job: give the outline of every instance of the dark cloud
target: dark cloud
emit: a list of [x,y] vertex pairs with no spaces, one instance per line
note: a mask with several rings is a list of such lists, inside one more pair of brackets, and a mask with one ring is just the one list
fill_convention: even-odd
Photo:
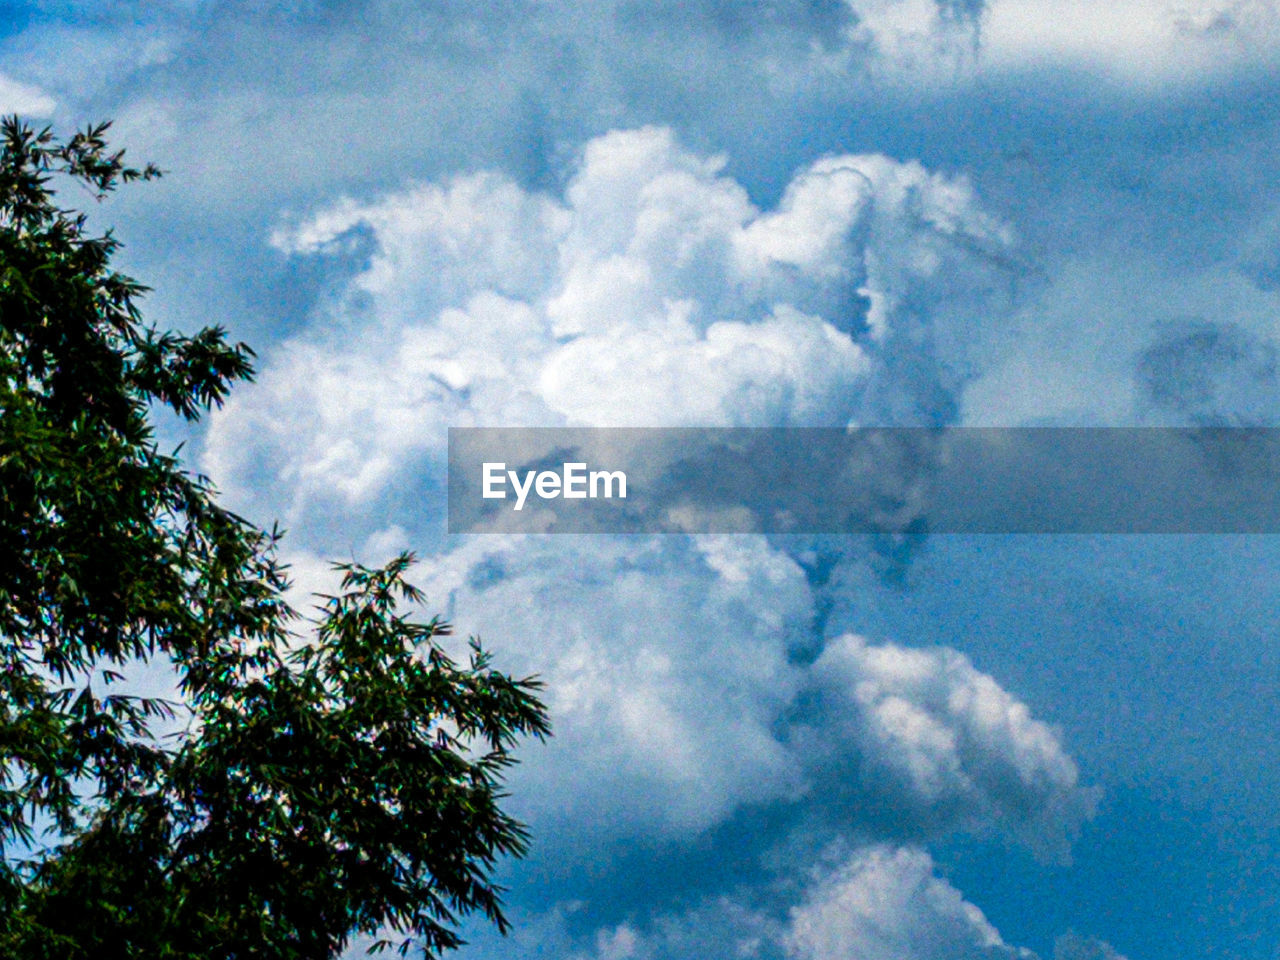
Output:
[[1136,362],[1136,378],[1146,400],[1163,413],[1190,425],[1221,426],[1273,426],[1280,422],[1280,369],[1275,345],[1235,325],[1193,321],[1163,325],[1155,343],[1143,351]]

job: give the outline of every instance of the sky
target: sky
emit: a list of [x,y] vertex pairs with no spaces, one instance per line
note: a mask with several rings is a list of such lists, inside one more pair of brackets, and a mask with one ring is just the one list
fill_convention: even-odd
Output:
[[556,736],[522,746],[506,804],[532,828],[530,857],[502,865],[513,935],[471,924],[463,959],[992,960],[1269,960],[1280,954],[1280,771],[1273,736],[1280,720],[1280,543],[1268,536],[932,536],[907,548],[857,537],[449,535],[445,527],[445,439],[448,426],[1280,426],[1280,8],[1265,0],[781,0],[398,2],[143,2],[0,3],[0,108],[68,129],[111,118],[116,144],[168,171],[93,212],[123,240],[121,266],[151,287],[143,314],[162,329],[221,324],[258,351],[258,377],[190,437],[163,423],[233,507],[264,526],[279,519],[300,594],[333,587],[330,560],[375,563],[412,548],[428,605],[492,648],[499,668],[543,677]]

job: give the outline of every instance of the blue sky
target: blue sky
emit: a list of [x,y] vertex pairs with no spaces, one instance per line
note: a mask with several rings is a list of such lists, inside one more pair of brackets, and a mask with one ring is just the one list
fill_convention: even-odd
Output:
[[194,456],[235,506],[263,524],[283,521],[300,589],[328,587],[327,559],[378,561],[405,547],[423,555],[417,581],[463,631],[482,634],[504,666],[545,676],[557,737],[525,748],[509,802],[534,828],[531,858],[503,867],[517,932],[506,942],[478,926],[462,956],[598,960],[733,957],[821,960],[1273,958],[1280,947],[1277,716],[1280,548],[1271,537],[937,537],[897,561],[860,539],[449,537],[443,527],[446,426],[1081,425],[1278,424],[1280,267],[1280,9],[1267,1],[852,0],[728,2],[265,3],[8,3],[0,5],[0,107],[69,126],[114,117],[118,144],[170,171],[164,181],[125,192],[100,213],[125,242],[127,269],[152,286],[146,316],[165,328],[221,323],[258,350],[260,375],[194,438]]

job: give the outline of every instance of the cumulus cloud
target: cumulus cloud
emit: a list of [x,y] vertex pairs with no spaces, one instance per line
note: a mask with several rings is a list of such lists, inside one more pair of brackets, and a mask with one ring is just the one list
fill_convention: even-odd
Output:
[[368,263],[350,280],[336,319],[275,352],[256,389],[241,391],[212,422],[204,464],[223,483],[250,478],[292,490],[300,503],[314,496],[358,503],[376,496],[398,472],[417,470],[443,450],[444,425],[838,426],[897,414],[907,422],[933,421],[932,397],[947,389],[936,370],[901,375],[933,337],[953,337],[989,303],[987,280],[1011,239],[1006,227],[982,211],[967,182],[877,156],[831,156],[798,171],[775,210],[761,211],[723,170],[725,159],[689,153],[665,129],[649,128],[608,134],[589,143],[562,200],[528,191],[495,174],[473,175],[402,191],[371,202],[344,201],[274,235],[278,248],[302,256],[365,243]]
[[694,837],[746,808],[792,804],[818,814],[828,830],[865,836],[931,838],[959,829],[1001,829],[1038,850],[1057,854],[1094,803],[1058,736],[1024,705],[953,650],[912,650],[843,637],[811,664],[791,654],[811,642],[814,596],[799,564],[758,537],[580,538],[484,537],[424,560],[415,578],[438,608],[470,632],[497,639],[509,668],[543,676],[557,734],[518,770],[518,802],[554,844],[589,848],[598,841],[649,836]]
[[[908,422],[934,422],[949,415],[933,401],[956,387],[934,352],[961,353],[966,333],[986,310],[1013,237],[980,204],[966,181],[878,155],[825,157],[797,171],[774,206],[762,210],[726,171],[726,159],[688,151],[667,129],[612,132],[587,144],[561,196],[550,196],[488,172],[402,189],[375,200],[344,200],[277,229],[272,242],[291,257],[334,255],[358,266],[307,331],[269,353],[258,384],[240,392],[212,419],[203,466],[237,497],[287,504],[289,522],[311,537],[298,565],[310,582],[337,535],[370,551],[441,541],[418,500],[441,487],[446,425],[844,425],[897,416]],[[759,537],[551,538],[494,536],[449,542],[425,558],[414,580],[460,629],[495,641],[507,669],[543,677],[556,735],[516,769],[511,802],[562,864],[593,862],[601,850],[636,842],[691,843],[751,809],[794,810],[793,825],[815,810],[821,835],[926,840],[956,829],[1001,829],[1041,850],[1058,849],[1090,807],[1060,740],[1022,704],[953,651],[912,651],[845,637],[825,651],[814,581],[789,547]],[[645,956],[678,934],[614,923],[592,947],[599,956]],[[752,837],[744,863],[777,840]],[[390,502],[408,507],[384,530]]]
[[816,885],[802,904],[792,910],[786,942],[793,960],[999,960],[1003,958],[1035,958],[1032,952],[1007,945],[979,908],[968,902],[949,882],[934,875],[931,856],[919,848],[876,846],[856,852],[847,862]]
[[[552,955],[570,960],[666,960],[706,956],[766,960],[1039,960],[1035,951],[1009,943],[976,905],[939,873],[931,855],[916,845],[875,844],[828,850],[820,865],[792,876],[790,887],[799,887],[798,900],[782,910],[737,896],[715,896],[674,912],[595,925],[585,921],[590,911],[584,901],[561,901],[538,916],[521,917],[510,941],[483,940],[471,949],[480,957]],[[1057,937],[1052,960],[1126,960],[1112,946],[1098,939],[1070,933]]]
[[[559,902],[538,917],[522,918],[511,941],[477,943],[480,957],[552,955],[571,960],[664,960],[700,956],[765,960],[1037,960],[1033,951],[1008,945],[980,910],[937,873],[931,856],[919,847],[875,844],[830,853],[821,867],[798,871],[789,885],[800,888],[799,901],[782,910],[736,896],[714,896],[677,911],[597,925],[583,923],[590,911],[583,901]],[[1115,953],[1091,952],[1106,945],[1069,935],[1060,939],[1055,960],[1124,960]]]
[[917,835],[999,824],[1041,851],[1064,854],[1072,831],[1092,813],[1096,795],[1079,785],[1078,769],[1051,728],[1032,718],[1029,708],[972,665],[964,655],[948,648],[910,649],[891,644],[870,644],[858,636],[847,635],[829,643],[812,667],[810,682],[820,701],[812,737],[803,738],[817,766],[841,769],[860,793],[890,801],[892,827]]
[[[901,358],[958,325],[987,296],[983,284],[1012,238],[980,206],[967,182],[878,156],[826,157],[798,171],[773,209],[761,210],[725,171],[725,159],[689,152],[665,129],[611,132],[588,143],[561,199],[529,191],[495,174],[475,174],[402,190],[374,202],[343,201],[276,232],[275,245],[298,256],[355,248],[365,257],[330,316],[271,355],[257,386],[240,392],[212,421],[204,465],[220,484],[291,498],[290,522],[311,530],[340,515],[348,542],[373,534],[396,488],[439,489],[446,425],[846,425],[941,389],[936,376],[903,377]],[[868,797],[879,773],[891,772],[914,829],[930,834],[992,821],[1038,843],[1069,832],[1082,814],[1074,770],[1051,731],[1029,719],[1026,708],[957,656],[874,647],[849,638],[812,664],[823,643],[813,580],[788,546],[752,539],[483,538],[426,559],[419,577],[428,594],[546,678],[558,736],[522,775],[538,818],[619,832],[698,833],[748,805],[791,801],[838,775],[848,781],[835,795]],[[433,521],[409,508],[393,538],[420,546]],[[825,713],[806,718],[800,705],[818,698]]]
[[511,669],[537,671],[544,679],[557,735],[520,769],[520,801],[534,818],[578,844],[590,844],[592,836],[690,835],[724,819],[737,805],[798,796],[802,786],[796,763],[772,729],[795,695],[800,676],[787,661],[787,650],[804,631],[810,604],[801,571],[758,538],[572,538],[483,538],[424,561],[416,580],[469,630],[497,639]]

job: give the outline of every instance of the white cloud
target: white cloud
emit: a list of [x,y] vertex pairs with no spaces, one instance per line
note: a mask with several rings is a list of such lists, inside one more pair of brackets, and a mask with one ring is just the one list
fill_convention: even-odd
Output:
[[718,897],[677,914],[665,914],[654,918],[642,929],[628,922],[597,930],[587,951],[572,953],[567,960],[657,960],[661,958],[707,956],[748,959],[775,955],[774,950],[783,933],[780,923],[763,912],[748,908],[728,897]]
[[[979,908],[939,873],[930,854],[914,845],[873,844],[857,847],[834,845],[821,858],[821,865],[780,881],[773,893],[785,890],[788,901],[799,888],[798,901],[784,910],[779,903],[744,893],[709,897],[675,911],[592,926],[590,904],[583,901],[558,902],[539,915],[519,915],[510,941],[487,937],[470,948],[479,957],[554,956],[572,960],[661,960],[680,957],[783,958],[790,960],[1039,960],[1035,951],[1009,943]],[[1126,960],[1103,940],[1066,933],[1055,941],[1053,960]]]
[[38,87],[16,81],[0,73],[0,114],[16,114],[40,117],[51,116],[56,106],[56,101],[48,94]]
[[810,616],[810,595],[799,568],[757,538],[484,538],[444,555],[425,559],[414,580],[466,630],[493,640],[501,649],[505,669],[542,675],[556,732],[549,744],[525,751],[516,798],[544,834],[553,829],[563,844],[590,845],[592,838],[694,834],[726,817],[740,804],[799,797],[802,771],[773,729],[794,697],[802,675],[787,661],[787,649],[803,632]]
[[966,901],[958,890],[934,874],[932,859],[920,848],[877,846],[857,851],[843,866],[818,882],[803,904],[793,909],[787,939],[790,956],[797,960],[997,960],[1001,958],[1034,958],[1030,951],[1009,946],[976,906]]
[[1075,66],[1141,85],[1198,85],[1243,67],[1270,65],[1280,47],[1280,15],[1271,0],[1189,0],[1073,0],[1051,3],[1040,0],[995,0],[988,6],[982,27],[983,57],[998,67]]
[[912,650],[843,637],[809,666],[789,654],[809,644],[815,604],[802,571],[792,559],[757,537],[548,538],[495,536],[472,539],[453,551],[424,559],[414,578],[437,610],[499,646],[505,669],[542,676],[556,730],[549,744],[526,750],[513,795],[541,836],[567,856],[610,838],[692,837],[751,804],[800,803],[830,814],[831,829],[857,836],[933,838],[955,830],[1003,830],[1040,851],[1058,854],[1094,802],[1056,734],[1006,691],[952,649]]
[[852,745],[862,789],[892,797],[895,816],[918,832],[999,824],[1042,852],[1064,854],[1072,831],[1093,812],[1095,793],[1080,787],[1077,767],[1050,726],[1032,718],[1029,708],[972,665],[963,654],[947,648],[909,649],[890,644],[874,645],[848,634],[830,643],[813,666],[813,685],[822,695],[822,708],[810,742],[816,765],[840,765]]
[[[258,385],[238,392],[211,424],[204,466],[221,485],[289,502],[288,526],[315,531],[340,516],[346,544],[371,536],[389,490],[440,483],[446,425],[845,425],[882,410],[865,399],[942,390],[934,372],[904,377],[899,358],[945,336],[958,341],[986,296],[984,280],[1012,238],[980,206],[966,182],[878,156],[828,156],[797,173],[774,210],[759,211],[718,159],[689,152],[665,129],[611,132],[587,144],[562,200],[531,192],[493,174],[410,188],[371,202],[343,201],[274,235],[277,247],[299,256],[345,247],[369,253],[331,315],[269,355]],[[425,561],[418,580],[435,602],[466,615],[460,628],[498,639],[512,666],[545,676],[557,735],[521,769],[521,802],[540,821],[620,835],[697,833],[748,804],[796,800],[817,783],[866,796],[869,789],[854,760],[893,771],[915,820],[894,826],[928,833],[995,822],[1039,844],[1070,831],[1081,814],[1073,768],[1054,737],[991,680],[948,653],[921,654],[928,677],[911,683],[886,666],[902,651],[843,642],[811,668],[794,651],[814,649],[814,597],[803,570],[785,551],[759,539],[492,538],[474,539]],[[815,745],[781,736],[804,692],[820,692],[831,711]],[[410,509],[393,539],[409,543],[434,521]],[[887,692],[879,698],[859,692],[878,684]],[[312,549],[332,549],[313,533]]]
[[[414,543],[432,523],[420,510],[397,511],[393,528],[383,506],[398,490],[440,485],[446,425],[848,425],[950,387],[935,368],[904,377],[904,359],[962,341],[988,301],[989,280],[1013,238],[983,210],[966,182],[878,156],[829,156],[797,172],[774,209],[759,210],[718,159],[688,152],[664,129],[610,133],[589,143],[561,198],[531,192],[495,174],[471,174],[365,201],[345,200],[275,233],[277,247],[297,257],[341,251],[368,257],[312,329],[268,355],[259,381],[212,418],[204,466],[222,485],[288,505],[288,525],[314,531],[341,517],[343,538],[375,552]],[[543,677],[556,736],[522,751],[509,802],[563,869],[621,841],[687,842],[757,804],[813,813],[824,836],[925,841],[955,829],[1001,829],[1039,849],[1058,851],[1091,804],[1059,739],[1022,704],[952,650],[913,651],[843,637],[812,663],[816,602],[804,570],[785,549],[760,537],[489,537],[458,541],[424,559],[414,578],[433,608],[499,649],[504,670]],[[923,936],[992,947],[994,931],[914,854],[875,853],[830,896],[817,895],[795,914],[793,946],[824,958],[820,928],[844,893],[879,876],[905,902],[932,905]],[[701,919],[616,923],[573,947],[588,956],[642,958],[687,953],[704,921],[745,957],[779,943],[778,929],[752,910],[710,909]],[[313,554],[301,551],[298,567],[309,587],[323,576]],[[333,541],[313,532],[307,550],[331,551]]]
[[[715,896],[669,913],[593,925],[590,919],[591,905],[581,900],[561,901],[534,915],[515,908],[510,938],[481,935],[468,943],[467,956],[483,960],[507,960],[514,957],[553,957],[559,960],[667,960],[685,957],[713,957],[725,960],[779,957],[778,946],[784,933],[783,924],[763,910],[747,906],[730,896]],[[360,954],[350,951],[347,956],[353,960]]]
[[[1107,81],[1156,92],[1202,85],[1251,68],[1272,66],[1280,46],[1280,14],[1272,0],[983,0],[953,3],[936,0],[846,0],[856,18],[845,49],[826,58],[841,64],[841,69],[867,69],[884,81],[909,87],[964,82],[984,75],[1063,69],[1083,71]],[[874,53],[870,59],[858,55],[866,49]]]
[[957,342],[988,298],[982,281],[1011,239],[1005,227],[982,211],[966,182],[877,156],[832,156],[799,171],[775,211],[756,210],[740,185],[722,173],[724,161],[683,150],[668,130],[648,128],[608,134],[589,143],[562,201],[523,190],[501,176],[480,174],[413,188],[367,203],[345,200],[274,236],[278,248],[299,256],[368,243],[370,260],[351,281],[335,318],[272,354],[257,387],[239,391],[211,423],[204,465],[223,485],[272,483],[293,492],[295,515],[312,501],[366,503],[425,456],[439,468],[445,425],[843,425],[880,412],[865,396],[906,396],[887,405],[912,413],[912,392],[935,393],[940,384],[885,374],[901,351],[919,351],[934,335]]

